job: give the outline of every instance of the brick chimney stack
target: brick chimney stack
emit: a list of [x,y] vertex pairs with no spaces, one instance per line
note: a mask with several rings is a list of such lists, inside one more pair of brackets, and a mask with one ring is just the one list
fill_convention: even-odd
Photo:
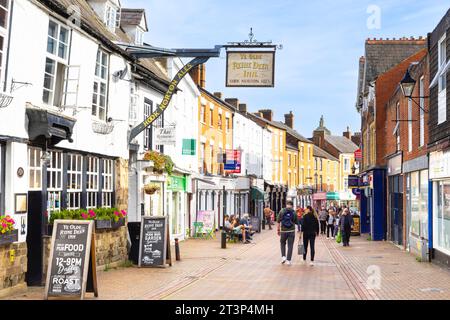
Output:
[[222,99],[223,97],[223,93],[221,92],[214,92],[213,95],[219,99]]
[[343,136],[346,137],[346,138],[351,140],[351,132],[349,128],[349,126],[347,126],[347,131],[343,132]]
[[273,111],[270,109],[263,109],[258,111],[258,112],[262,113],[264,119],[269,120],[267,121],[272,121],[273,119]]
[[294,115],[291,110],[289,113],[284,115],[285,119],[285,124],[292,129],[294,128]]
[[237,109],[238,109],[239,104],[239,100],[236,98],[226,98],[225,101],[226,102],[231,105]]
[[192,69],[191,70],[189,73],[191,77],[195,84],[201,87],[201,88],[205,88],[206,82],[206,73],[205,64],[201,64]]
[[247,104],[243,103],[240,103],[238,107],[239,109],[239,111],[244,112],[246,113],[247,111]]

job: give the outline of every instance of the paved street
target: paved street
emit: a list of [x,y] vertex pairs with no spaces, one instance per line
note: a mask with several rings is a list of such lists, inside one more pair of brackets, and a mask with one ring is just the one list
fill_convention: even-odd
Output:
[[[98,272],[99,288],[99,299],[224,299],[228,300],[257,299],[425,299],[450,299],[450,271],[428,263],[420,263],[412,256],[389,243],[367,241],[365,236],[351,238],[351,247],[345,248],[321,236],[317,242],[315,266],[303,265],[296,254],[292,267],[280,264],[278,237],[274,231],[266,230],[256,236],[253,244],[229,244],[226,250],[220,249],[219,239],[211,240],[189,240],[181,244],[182,261],[173,263],[173,267],[162,269],[141,269],[134,267],[113,269]],[[379,266],[381,273],[381,282],[379,288],[367,289],[368,278],[367,267]],[[10,299],[43,299],[43,288],[32,288],[25,294],[13,297]],[[87,299],[92,299],[93,294],[87,293]]]

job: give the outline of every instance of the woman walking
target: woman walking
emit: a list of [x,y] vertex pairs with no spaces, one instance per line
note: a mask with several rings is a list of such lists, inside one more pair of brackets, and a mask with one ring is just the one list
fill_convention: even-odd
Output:
[[308,248],[308,244],[310,244],[310,254],[311,260],[310,265],[312,266],[314,265],[315,245],[315,239],[317,235],[318,237],[319,231],[319,223],[318,218],[316,213],[311,206],[308,206],[303,215],[302,220],[302,224],[303,240],[304,248],[303,261],[307,262],[306,261],[307,254]]
[[330,237],[330,231],[332,239],[334,239],[334,229],[336,221],[335,212],[331,209],[329,209],[329,212],[327,220],[327,239],[331,238]]
[[325,235],[326,231],[327,220],[328,212],[324,209],[326,208],[322,206],[319,214],[320,228],[320,233],[324,235]]
[[351,228],[353,223],[353,219],[349,212],[348,208],[344,208],[346,209],[343,209],[343,213],[340,219],[341,230],[342,234],[343,246],[349,246],[350,237],[351,233]]

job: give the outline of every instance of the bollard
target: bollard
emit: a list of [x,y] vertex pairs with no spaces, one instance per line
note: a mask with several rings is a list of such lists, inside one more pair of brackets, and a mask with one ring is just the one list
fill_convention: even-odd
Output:
[[265,230],[265,219],[262,219],[262,230]]
[[222,231],[221,236],[221,247],[222,249],[226,249],[226,232]]
[[175,238],[175,249],[176,261],[180,261],[180,255],[179,242],[178,238]]

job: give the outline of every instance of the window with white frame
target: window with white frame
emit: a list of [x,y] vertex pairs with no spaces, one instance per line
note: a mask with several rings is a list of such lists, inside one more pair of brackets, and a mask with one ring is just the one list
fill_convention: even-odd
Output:
[[[438,124],[440,124],[447,120],[447,114],[446,87],[447,81],[446,76],[446,72],[443,72],[441,76],[439,77],[438,82]],[[438,72],[440,72],[445,66],[447,58],[446,57],[446,34],[438,41]]]
[[107,93],[108,87],[108,54],[99,48],[97,52],[95,74],[93,86],[92,109],[92,115],[100,120],[105,120],[106,118]]
[[424,89],[424,76],[422,76],[419,81],[419,94],[420,98],[419,103],[420,107],[419,124],[419,145],[420,147],[424,146],[424,110],[425,106]]
[[130,86],[130,102],[129,117],[129,121],[134,124],[138,119],[137,120],[138,105],[138,101],[139,95],[137,94],[136,87],[136,83],[131,83]]
[[[152,126],[154,129],[154,131],[159,128],[164,128],[164,113],[163,113],[153,122]],[[155,150],[161,153],[164,153],[164,146],[162,145],[155,145]],[[158,103],[156,106],[156,109],[160,108],[159,107]],[[155,135],[155,132],[152,133]]]
[[143,39],[144,33],[140,27],[138,27],[136,28],[135,37],[135,44],[140,45],[144,44],[143,43]]
[[412,100],[410,97],[408,100],[408,151],[411,152],[413,147],[412,146]]
[[102,188],[102,207],[112,207],[113,202],[112,199],[114,189],[113,184],[114,165],[114,161],[112,160],[106,159],[102,159],[103,163],[102,180],[103,181]]
[[348,158],[344,158],[344,171],[346,172],[350,171],[350,160]]
[[47,168],[47,208],[48,212],[59,211],[61,210],[61,199],[63,188],[63,153],[59,151],[50,151],[51,159],[49,166]]
[[121,13],[120,8],[114,7],[111,3],[107,3],[105,13],[105,17],[104,21],[106,25],[109,29],[110,31],[115,32],[115,29],[120,26],[120,17]]
[[9,4],[9,0],[1,0],[0,3],[0,80],[3,79],[3,66],[5,62],[6,59],[4,58],[7,50],[7,37],[8,33],[7,32],[8,26]]
[[76,154],[68,154],[67,177],[67,209],[80,209],[81,205],[82,183],[83,161],[82,155]]
[[200,121],[201,123],[205,123],[206,121],[205,114],[206,106],[203,104],[202,103],[200,110]]
[[231,122],[229,117],[226,117],[226,132],[228,133],[231,129]]
[[69,41],[69,29],[52,20],[49,20],[47,43],[47,53],[46,57],[43,87],[43,94],[42,98],[44,103],[48,105],[60,107],[63,103],[64,82],[66,75],[68,65]]
[[399,123],[400,115],[400,104],[401,103],[397,102],[396,107],[396,125],[395,130],[397,145],[397,149],[395,150],[399,151],[401,148],[400,131],[400,121]]
[[214,108],[210,108],[209,111],[209,124],[212,128],[213,124],[213,114]]
[[41,190],[42,184],[42,165],[41,160],[42,152],[40,148],[32,147],[28,147],[28,164],[29,182],[28,184],[29,190]]
[[[152,150],[151,141],[152,126],[149,126],[144,129],[143,135],[144,137],[144,142],[143,146],[145,150]],[[153,110],[153,101],[150,100],[146,98],[144,100],[144,120],[146,119],[152,114]]]
[[91,156],[88,156],[86,160],[86,187],[87,197],[86,208],[97,208],[97,197],[99,189],[99,158]]

